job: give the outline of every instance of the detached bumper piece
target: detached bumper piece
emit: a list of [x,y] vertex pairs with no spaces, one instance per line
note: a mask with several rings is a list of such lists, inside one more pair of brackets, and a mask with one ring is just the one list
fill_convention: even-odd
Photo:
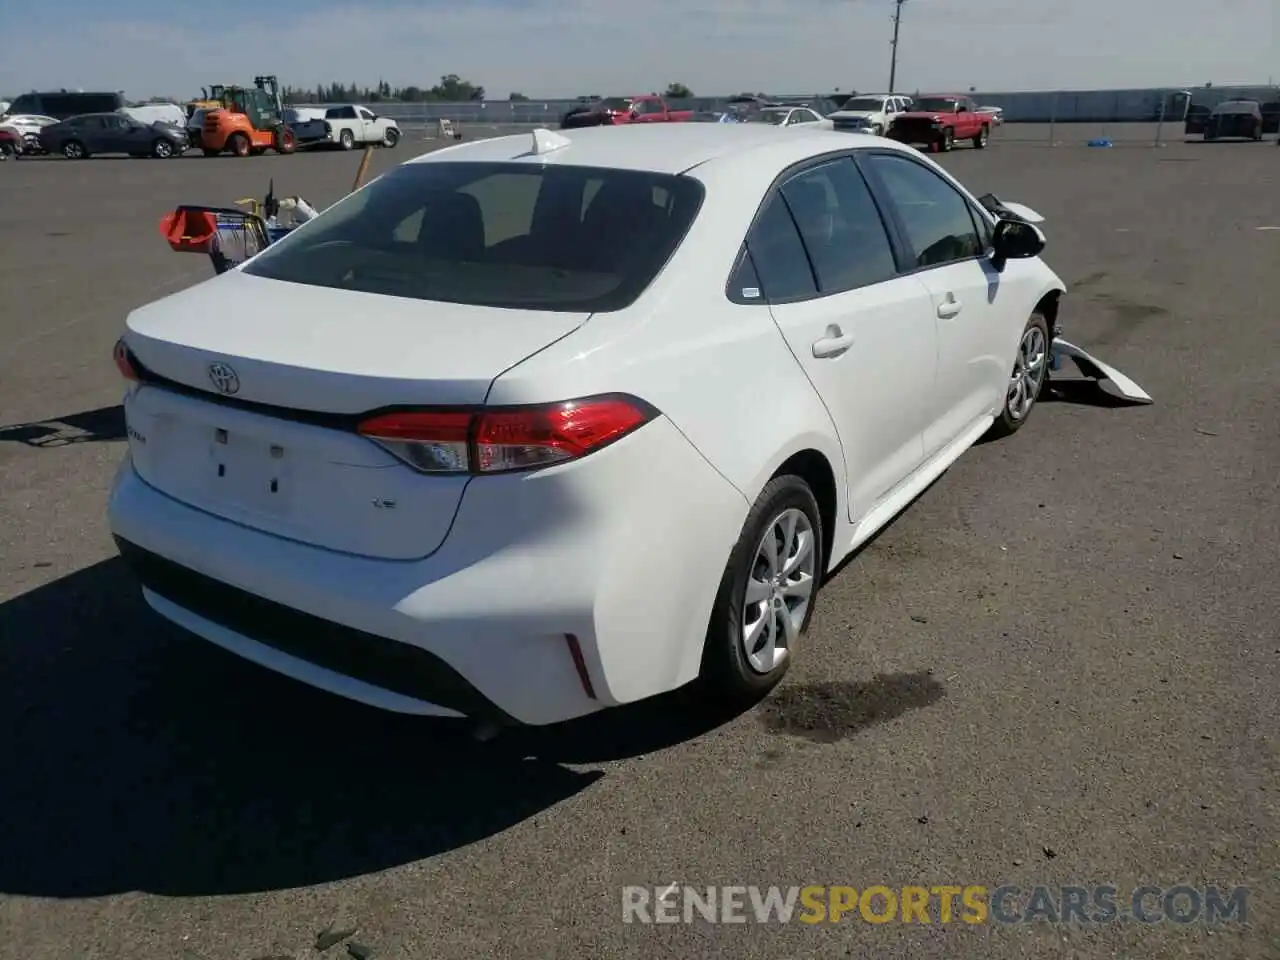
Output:
[[179,565],[117,536],[117,549],[145,588],[190,612],[263,645],[312,664],[389,691],[460,712],[470,718],[505,725],[519,725],[440,658],[420,648],[328,621],[252,594]]

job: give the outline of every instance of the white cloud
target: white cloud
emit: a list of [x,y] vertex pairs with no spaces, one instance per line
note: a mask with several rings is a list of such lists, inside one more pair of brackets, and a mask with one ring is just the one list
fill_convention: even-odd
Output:
[[[11,91],[49,87],[125,89],[131,96],[191,95],[209,82],[243,81],[269,69],[293,86],[310,86],[331,81],[431,85],[444,73],[457,73],[502,98],[511,90],[547,97],[648,91],[678,80],[707,95],[749,89],[791,92],[882,88],[888,80],[890,0],[656,0],[640,5],[620,0],[564,0],[520,7],[474,3],[445,6],[335,4],[308,14],[237,23],[232,44],[216,23],[178,11],[171,22],[116,21],[77,17],[75,33],[13,31],[0,64],[0,89]],[[1277,27],[1272,0],[1247,0],[1183,8],[1156,0],[1084,0],[1052,7],[1014,0],[912,0],[905,6],[898,75],[902,89],[1037,89],[1200,84],[1206,80],[1264,82],[1276,61]]]

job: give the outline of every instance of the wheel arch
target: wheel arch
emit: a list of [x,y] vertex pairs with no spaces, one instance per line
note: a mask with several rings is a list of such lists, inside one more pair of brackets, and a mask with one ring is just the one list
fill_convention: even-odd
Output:
[[1053,286],[1044,291],[1038,299],[1033,311],[1044,315],[1049,325],[1050,341],[1057,336],[1059,327],[1058,320],[1061,301],[1066,292],[1062,286]]
[[770,475],[770,480],[783,475],[794,475],[805,481],[812,492],[818,505],[822,530],[824,573],[832,567],[832,550],[839,513],[843,499],[839,494],[840,487],[831,462],[824,453],[812,447],[807,447],[788,456]]

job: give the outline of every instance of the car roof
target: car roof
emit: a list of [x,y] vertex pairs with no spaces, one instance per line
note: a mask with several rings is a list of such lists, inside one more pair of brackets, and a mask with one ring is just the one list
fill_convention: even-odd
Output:
[[867,147],[898,148],[879,139],[868,138],[865,144],[835,131],[795,129],[783,133],[770,124],[717,124],[663,123],[558,130],[554,133],[570,141],[569,146],[540,155],[534,155],[532,134],[511,135],[449,146],[418,157],[406,163],[461,162],[518,162],[575,165],[678,175],[702,164],[750,163],[751,152],[771,148],[768,162],[785,167],[826,153]]

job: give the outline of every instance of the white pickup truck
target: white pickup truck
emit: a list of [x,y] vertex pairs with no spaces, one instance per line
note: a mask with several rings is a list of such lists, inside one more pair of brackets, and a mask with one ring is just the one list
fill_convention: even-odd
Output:
[[326,108],[323,119],[314,119],[299,123],[291,124],[298,146],[309,146],[327,143],[340,145],[346,150],[359,145],[369,144],[395,147],[401,138],[401,131],[393,119],[378,116],[367,107],[356,105],[345,105]]

